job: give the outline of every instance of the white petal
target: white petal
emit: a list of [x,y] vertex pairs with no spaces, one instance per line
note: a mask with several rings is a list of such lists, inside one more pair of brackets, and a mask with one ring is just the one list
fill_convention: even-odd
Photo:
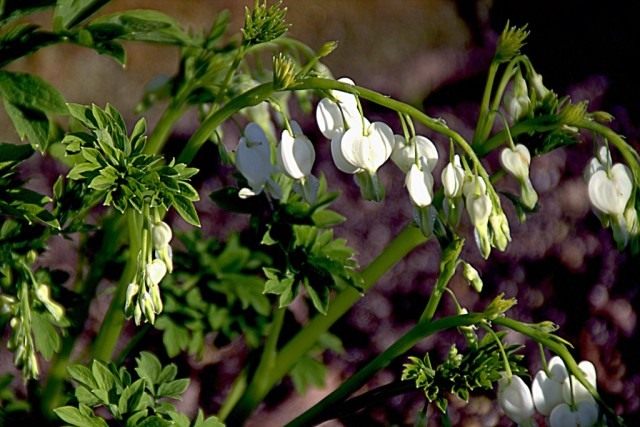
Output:
[[523,144],[517,144],[514,149],[508,148],[503,149],[500,156],[500,161],[504,169],[518,179],[523,179],[529,176],[530,154],[528,149]]
[[471,221],[475,228],[480,228],[485,227],[492,211],[492,204],[490,198],[486,195],[477,195],[470,193],[466,199],[466,206]]
[[350,174],[354,174],[363,170],[347,161],[343,154],[342,147],[342,141],[344,138],[344,134],[339,134],[331,139],[331,153],[334,163],[339,170],[346,173]]
[[633,187],[631,173],[625,165],[618,163],[611,168],[610,177],[605,170],[598,170],[590,177],[588,185],[588,194],[591,202],[595,208],[607,214],[614,215],[622,215],[630,197]]
[[520,377],[514,376],[509,379],[504,378],[499,381],[498,394],[498,403],[509,418],[517,423],[527,422],[534,414],[534,406],[531,394],[528,387]]
[[284,130],[278,150],[279,157],[285,172],[291,177],[295,179],[301,179],[307,176],[311,173],[311,169],[315,160],[315,151],[313,145],[309,139],[301,133],[297,134],[294,129],[295,138],[290,134],[288,130]]
[[246,199],[250,197],[252,197],[260,193],[255,193],[252,189],[244,187],[245,188],[241,188],[238,193],[238,197],[241,199]]
[[340,107],[334,102],[327,98],[320,100],[316,108],[316,121],[321,132],[327,139],[332,139],[337,136],[342,134],[345,130],[345,126]]
[[577,415],[576,413],[571,411],[570,407],[566,403],[562,403],[554,408],[551,413],[550,418],[550,427],[579,427]]
[[580,427],[591,427],[595,425],[598,419],[598,407],[596,403],[588,401],[584,401],[577,404],[577,417]]
[[265,144],[259,140],[250,141],[246,138],[241,138],[236,151],[236,167],[247,180],[254,191],[258,191],[269,177],[272,171],[268,142]]
[[151,284],[158,285],[165,275],[166,275],[167,271],[166,265],[159,259],[155,259],[151,263],[146,264],[146,271],[147,279]]
[[438,152],[435,145],[428,138],[419,135],[414,137],[408,144],[402,136],[395,135],[395,141],[391,157],[393,162],[404,172],[407,173],[411,166],[415,161],[417,152],[418,158],[423,157],[427,158],[427,168],[429,172],[433,171],[438,161]]
[[374,122],[367,128],[367,135],[364,135],[356,129],[349,129],[343,136],[340,142],[340,149],[345,160],[349,163],[368,172],[373,175],[377,170],[390,156],[392,151],[394,138],[392,130],[385,124],[381,122]]
[[433,198],[433,178],[430,172],[425,169],[421,170],[416,164],[413,164],[406,176],[405,183],[412,201],[417,207],[425,207],[431,205]]
[[633,177],[631,171],[626,165],[617,162],[610,170],[611,178],[615,184],[618,204],[616,207],[616,212],[623,213],[631,195],[633,188]]
[[170,243],[169,242],[172,238],[172,231],[168,224],[162,221],[160,221],[152,226],[152,238],[154,247],[156,250],[160,250]]
[[487,189],[486,188],[486,184],[482,178],[478,176],[474,176],[463,185],[463,193],[467,198],[471,194],[478,195],[482,195],[486,194]]
[[532,384],[532,395],[535,406],[538,412],[546,416],[549,416],[554,407],[563,402],[562,393],[562,383],[546,376],[548,375],[542,370],[536,374]]
[[603,144],[598,150],[597,157],[602,166],[607,169],[611,167],[612,163],[612,159],[611,154],[607,146]]
[[[337,90],[332,90],[331,93],[333,97],[337,100],[341,107],[345,108],[356,107],[357,103],[355,95],[350,93]],[[347,77],[342,77],[337,80],[338,82],[347,84],[355,87],[354,81]]]
[[449,163],[443,170],[441,174],[442,184],[443,184],[445,196],[451,198],[459,196],[461,194],[464,181],[464,170],[460,165],[460,160],[458,155],[454,155],[454,161]]
[[568,373],[563,361],[559,356],[554,356],[549,360],[548,365],[548,369],[550,373],[550,378],[559,383],[561,383],[568,377]]

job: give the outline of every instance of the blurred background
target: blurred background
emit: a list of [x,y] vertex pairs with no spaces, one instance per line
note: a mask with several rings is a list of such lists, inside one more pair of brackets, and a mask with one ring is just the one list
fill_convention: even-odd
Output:
[[[517,25],[529,24],[531,35],[524,50],[549,88],[576,101],[590,99],[590,109],[604,109],[616,116],[612,126],[640,149],[640,88],[636,81],[640,39],[637,2],[524,1],[492,0],[406,0],[394,2],[379,0],[293,0],[286,2],[291,35],[317,48],[330,39],[339,41],[339,48],[324,61],[337,78],[346,74],[356,82],[424,108],[429,115],[442,117],[465,137],[472,134],[486,71],[498,36],[507,21]],[[480,297],[456,277],[452,286],[463,306],[480,309],[500,291],[520,302],[510,315],[524,321],[552,320],[560,325],[560,334],[575,344],[575,359],[590,359],[597,367],[599,389],[609,403],[625,416],[629,425],[640,425],[640,379],[637,316],[639,300],[640,263],[629,254],[617,252],[609,231],[603,230],[590,209],[582,173],[592,153],[591,143],[559,150],[534,160],[531,175],[540,196],[540,209],[523,224],[519,224],[512,209],[508,209],[514,241],[503,254],[495,251],[485,264],[472,244],[462,256],[479,269],[486,285]],[[344,339],[345,355],[326,354],[325,360],[331,368],[326,387],[302,397],[295,395],[289,382],[277,388],[252,422],[254,426],[279,425],[310,405],[399,337],[419,316],[437,275],[439,256],[437,245],[430,243],[417,250],[392,270],[332,331]],[[70,102],[113,104],[133,123],[134,107],[143,95],[145,85],[159,75],[173,75],[180,55],[176,49],[129,43],[127,67],[123,68],[108,58],[74,46],[55,46],[41,51],[12,65],[12,69],[34,72],[58,87]],[[337,209],[349,218],[339,231],[358,252],[361,265],[367,265],[412,215],[403,187],[403,178],[391,165],[381,168],[389,199],[383,205],[362,201],[350,177],[339,173],[329,163],[328,147],[310,118],[299,117],[308,134],[317,142],[318,166],[343,193]],[[232,30],[241,28],[244,7],[254,1],[216,0],[187,1],[115,0],[101,13],[133,8],[161,9],[195,31],[206,28],[221,9],[232,11]],[[418,391],[392,399],[387,404],[329,425],[411,425],[425,401]],[[452,399],[450,413],[454,425],[477,426],[510,425],[497,411],[493,395],[474,396],[468,405]],[[235,367],[210,362],[193,381],[201,392],[193,401],[214,413]],[[208,232],[224,236],[226,216],[204,197],[199,206]],[[426,350],[444,354],[453,338],[441,335],[424,341],[412,353],[422,356]],[[182,144],[197,126],[195,115],[187,115],[177,127],[172,144]],[[369,386],[381,385],[399,376],[404,359],[377,376]],[[4,113],[0,118],[0,140],[17,141]],[[527,358],[533,373],[540,367],[537,348],[527,345]],[[394,115],[367,105],[367,115],[395,120]],[[215,179],[201,183],[206,192],[215,189],[219,183]],[[147,114],[151,125],[156,120],[162,108],[154,108]],[[448,141],[433,137],[444,154]],[[450,313],[453,307],[446,299],[441,314]],[[515,189],[514,182],[505,181],[502,189]],[[490,156],[487,164],[495,170],[498,162]],[[510,340],[527,344],[520,336],[512,335]],[[47,26],[51,17],[42,15],[42,25]]]

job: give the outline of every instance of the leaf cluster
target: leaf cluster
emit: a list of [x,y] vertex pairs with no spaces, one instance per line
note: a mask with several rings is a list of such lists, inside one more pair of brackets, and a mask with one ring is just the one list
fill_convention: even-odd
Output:
[[137,212],[142,213],[144,207],[166,209],[173,206],[183,219],[193,225],[200,225],[193,203],[199,199],[198,193],[188,181],[198,171],[181,163],[163,164],[163,157],[159,155],[152,155],[143,153],[146,127],[144,118],[137,122],[129,137],[121,115],[110,104],[103,110],[96,106],[85,106],[70,103],[69,108],[71,115],[86,127],[91,133],[81,132],[67,134],[63,140],[68,155],[74,155],[75,164],[67,176],[70,180],[81,181],[87,188],[104,196],[104,205],[111,206],[122,213],[128,208],[132,208]]
[[[85,427],[108,427],[108,419],[120,421],[125,427],[162,427],[166,426],[193,427],[219,427],[224,425],[214,417],[205,418],[201,410],[193,423],[187,417],[179,412],[169,400],[179,400],[188,387],[190,381],[185,378],[175,379],[179,371],[174,363],[163,367],[158,359],[152,353],[142,352],[136,360],[135,375],[123,367],[119,368],[112,363],[105,363],[95,359],[89,368],[83,365],[74,365],[68,368],[69,375],[76,382],[75,393],[77,405],[60,407],[54,410],[57,416],[70,426]],[[109,418],[102,417],[104,413],[109,413]]]
[[207,334],[216,334],[215,344],[224,345],[237,336],[243,336],[249,347],[258,347],[268,325],[271,308],[270,300],[263,294],[264,282],[261,272],[261,267],[269,264],[269,258],[263,253],[250,249],[242,244],[238,235],[232,235],[225,244],[213,239],[203,237],[198,231],[179,236],[186,251],[176,251],[174,259],[176,271],[163,282],[164,311],[155,324],[157,328],[163,330],[163,342],[170,358],[185,350],[194,355],[201,355]]
[[[423,390],[428,401],[435,404],[442,413],[446,412],[448,401],[448,394],[452,394],[467,402],[473,390],[491,390],[497,381],[502,378],[505,368],[505,362],[501,354],[498,344],[491,334],[486,334],[476,347],[470,348],[466,354],[460,353],[454,344],[452,345],[446,358],[443,362],[435,367],[432,364],[428,353],[421,359],[417,357],[409,357],[409,362],[404,365],[402,380],[415,382],[416,387]],[[522,366],[523,356],[518,352],[522,346],[513,345],[504,347],[512,374],[526,374],[526,368]],[[501,341],[506,333],[498,333],[497,335]]]

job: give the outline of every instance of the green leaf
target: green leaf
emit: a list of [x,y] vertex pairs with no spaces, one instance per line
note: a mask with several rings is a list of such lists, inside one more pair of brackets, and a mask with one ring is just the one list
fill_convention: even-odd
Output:
[[108,427],[107,423],[103,419],[83,414],[78,408],[70,406],[66,406],[54,409],[55,414],[61,419],[72,426],[83,427]]
[[158,11],[152,10],[129,10],[100,17],[91,22],[87,28],[94,36],[106,39],[118,39],[173,44],[187,45],[193,43],[190,37],[182,29],[174,19],[167,15]]
[[306,279],[303,283],[304,283],[304,287],[308,294],[311,299],[314,306],[321,314],[326,315],[329,303],[329,291],[328,287],[322,287],[322,288],[319,294],[313,286],[312,287]]
[[171,421],[165,420],[161,418],[158,416],[151,416],[142,421],[143,422],[138,423],[136,427],[171,427],[173,423]]
[[148,352],[144,351],[140,353],[140,357],[136,359],[137,363],[137,367],[135,369],[139,376],[146,381],[150,385],[157,384],[158,379],[162,369],[160,362],[156,356]]
[[311,217],[315,225],[322,228],[326,228],[335,226],[343,223],[346,219],[345,217],[336,212],[331,210],[326,209],[314,212]]
[[167,317],[162,317],[156,321],[155,327],[163,331],[163,343],[167,352],[168,356],[172,358],[178,355],[182,351],[186,349],[188,344],[188,331],[184,328],[174,323]]
[[309,387],[323,387],[325,383],[326,367],[321,363],[315,359],[305,355],[299,359],[293,367],[290,373],[291,378],[297,393],[301,395],[305,393]]
[[20,144],[4,143],[0,143],[0,164],[8,162],[17,162],[25,160],[31,156],[34,152],[34,149],[30,145]]
[[164,397],[176,399],[179,399],[189,386],[189,379],[185,378],[163,383],[158,387],[157,396],[160,397]]
[[97,386],[100,390],[109,391],[113,388],[116,383],[116,377],[111,371],[105,363],[98,360],[94,360],[92,364],[91,370],[94,378],[96,382]]
[[192,202],[188,199],[180,195],[176,195],[172,197],[172,205],[178,213],[186,222],[195,226],[200,227],[200,223],[198,215]]
[[83,385],[85,385],[90,389],[94,389],[98,387],[96,382],[90,369],[80,364],[76,364],[68,367],[67,370],[72,379]]
[[71,28],[90,16],[104,5],[110,1],[108,0],[57,0],[57,3],[54,14],[54,28],[57,30],[67,29]]
[[51,113],[63,114],[67,114],[68,111],[63,97],[54,87],[38,77],[29,74],[16,72],[0,71],[0,96],[12,104],[29,109]]
[[12,104],[5,99],[4,102],[5,110],[9,116],[15,128],[17,133],[21,140],[27,139],[33,148],[42,152],[46,150],[49,144],[49,120],[43,112],[35,110],[31,110],[27,108]]
[[61,340],[55,327],[52,323],[52,319],[48,313],[40,313],[36,311],[32,311],[32,331],[34,335],[36,349],[42,354],[45,359],[49,360],[56,353],[60,350]]

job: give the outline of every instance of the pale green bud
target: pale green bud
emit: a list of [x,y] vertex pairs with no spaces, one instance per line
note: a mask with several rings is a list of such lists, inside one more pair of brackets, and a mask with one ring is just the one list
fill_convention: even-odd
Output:
[[469,285],[473,287],[476,292],[481,293],[483,286],[483,282],[477,270],[473,266],[466,262],[462,261],[463,268],[462,272],[465,279],[469,284]]
[[59,304],[52,300],[50,296],[50,288],[45,284],[39,284],[36,288],[35,293],[37,298],[41,302],[54,318],[56,321],[60,321],[64,315],[64,308]]
[[153,285],[149,287],[149,291],[154,308],[155,313],[158,314],[162,312],[163,307],[163,303],[161,298],[159,286],[157,285]]
[[500,211],[498,212],[494,211],[489,219],[489,223],[491,227],[492,245],[502,251],[504,251],[508,244],[511,239],[509,226],[508,221],[504,212]]
[[139,291],[139,286],[135,283],[133,282],[128,285],[126,292],[125,303],[125,313],[129,313],[135,298]]
[[170,227],[166,222],[160,221],[152,226],[152,238],[154,247],[156,250],[160,250],[169,244],[172,238],[172,231]]
[[155,320],[156,312],[155,314],[155,309],[152,298],[149,292],[144,292],[140,302],[142,306],[142,311],[146,319],[149,323],[154,324]]

